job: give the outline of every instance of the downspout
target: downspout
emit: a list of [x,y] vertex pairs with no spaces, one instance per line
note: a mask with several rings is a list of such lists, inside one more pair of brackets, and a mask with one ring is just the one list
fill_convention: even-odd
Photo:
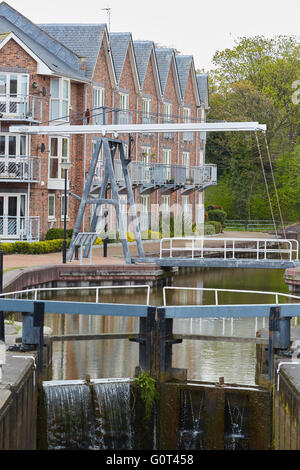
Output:
[[[87,158],[86,151],[86,144],[87,138],[86,140],[87,135],[85,133],[84,135],[84,152],[83,171],[83,190],[81,191],[85,192],[84,191],[86,180],[86,156]],[[87,108],[87,86],[86,84],[84,85],[85,89],[85,97],[84,110],[88,109]],[[85,210],[83,214],[82,225],[82,229],[84,233],[85,230]]]

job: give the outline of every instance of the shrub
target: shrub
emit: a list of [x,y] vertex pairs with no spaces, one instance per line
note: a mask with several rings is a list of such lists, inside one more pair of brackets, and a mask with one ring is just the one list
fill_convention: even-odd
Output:
[[227,213],[226,212],[219,209],[212,209],[214,210],[210,210],[207,212],[208,216],[208,221],[217,221],[221,223],[223,225],[227,217]]
[[222,226],[220,222],[216,221],[211,221],[204,224],[204,235],[214,235],[222,232]]
[[29,253],[30,247],[30,243],[26,242],[16,242],[12,245],[14,245],[14,252],[20,254],[25,254]]
[[[45,240],[51,240],[64,239],[64,229],[62,228],[52,228],[51,230],[50,228],[46,234]],[[72,238],[73,233],[73,229],[68,229],[66,232],[67,238]]]
[[14,248],[12,243],[7,243],[5,242],[0,244],[0,250],[5,254],[9,254],[14,252]]

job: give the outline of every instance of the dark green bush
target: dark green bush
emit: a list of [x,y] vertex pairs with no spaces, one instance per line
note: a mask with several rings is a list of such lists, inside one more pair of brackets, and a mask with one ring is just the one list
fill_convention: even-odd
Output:
[[[63,239],[64,237],[64,229],[62,228],[52,228],[51,230],[50,228],[46,234],[45,240],[54,240]],[[67,238],[72,238],[73,230],[74,229],[68,229],[66,232]]]
[[209,221],[204,224],[204,235],[212,235],[217,234],[222,232],[222,226],[220,222],[216,221]]
[[209,210],[207,213],[208,217],[208,221],[217,221],[219,222],[223,225],[227,217],[227,213],[225,211],[218,209],[212,209],[214,210]]

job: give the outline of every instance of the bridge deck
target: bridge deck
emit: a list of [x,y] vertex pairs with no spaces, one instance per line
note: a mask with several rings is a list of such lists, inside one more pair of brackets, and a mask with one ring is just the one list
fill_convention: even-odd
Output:
[[279,260],[271,259],[263,260],[241,258],[239,259],[207,258],[187,258],[175,257],[153,258],[147,257],[145,258],[132,258],[132,263],[154,263],[161,267],[195,267],[228,268],[269,269],[283,269],[300,267],[300,260]]

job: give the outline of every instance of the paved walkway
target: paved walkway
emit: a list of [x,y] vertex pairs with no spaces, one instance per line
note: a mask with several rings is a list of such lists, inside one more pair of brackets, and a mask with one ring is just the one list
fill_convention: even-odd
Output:
[[[43,266],[58,265],[62,264],[62,255],[60,251],[59,253],[53,253],[37,255],[16,254],[4,255],[3,258],[4,271],[7,271],[17,269],[21,269],[38,266]],[[103,258],[103,248],[101,245],[93,250],[92,263],[104,265],[125,264],[122,247],[122,244],[112,245],[108,245],[108,258]],[[219,235],[219,238],[273,238],[273,236],[265,233],[253,232],[242,232],[225,232]],[[143,244],[144,250],[146,254],[159,254],[159,240],[152,240],[150,241],[144,241]],[[137,256],[138,254],[135,242],[129,244],[131,256]],[[89,264],[91,259],[83,259],[83,264]],[[70,262],[75,265],[80,264],[80,260],[74,261]]]

